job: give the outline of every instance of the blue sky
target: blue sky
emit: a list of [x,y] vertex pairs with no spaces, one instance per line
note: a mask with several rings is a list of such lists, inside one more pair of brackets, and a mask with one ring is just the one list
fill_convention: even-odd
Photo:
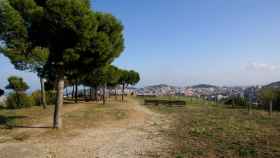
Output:
[[[113,63],[121,68],[134,69],[140,72],[142,79],[138,86],[141,86],[162,83],[184,86],[202,83],[208,83],[220,85],[246,85],[265,84],[271,82],[280,80],[280,14],[279,10],[280,4],[279,0],[196,0],[143,0],[139,1],[123,0],[94,0],[92,6],[93,10],[109,12],[119,18],[125,27],[125,32],[126,48],[121,56]],[[38,87],[38,82],[36,76],[29,73],[18,72],[14,70],[11,64],[2,55],[0,58],[1,69],[0,74],[0,88],[3,88],[6,83],[7,76],[11,74],[16,74],[24,77],[34,88]]]

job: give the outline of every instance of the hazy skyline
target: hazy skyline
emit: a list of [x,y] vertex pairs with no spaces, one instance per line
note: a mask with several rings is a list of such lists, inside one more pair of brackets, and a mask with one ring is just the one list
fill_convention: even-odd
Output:
[[[166,0],[148,0],[136,1],[124,0],[120,1],[112,0],[94,0],[92,8],[98,11],[110,12],[121,20],[125,28],[125,44],[126,48],[124,53],[113,63],[122,68],[130,68],[140,72],[141,76],[141,80],[138,86],[143,86],[163,83],[182,86],[204,83],[219,85],[248,85],[265,84],[280,80],[280,43],[280,14],[279,9],[280,5],[280,1],[276,0],[262,1],[264,0],[231,0],[227,1],[221,0],[213,0],[209,1],[201,0],[191,0],[187,1],[177,0],[170,1]],[[29,84],[34,89],[39,88],[39,82],[35,74],[17,71],[13,67],[6,58],[1,55],[0,58],[1,69],[0,74],[0,88],[4,88],[7,83],[6,78],[11,75],[15,75],[22,76]]]

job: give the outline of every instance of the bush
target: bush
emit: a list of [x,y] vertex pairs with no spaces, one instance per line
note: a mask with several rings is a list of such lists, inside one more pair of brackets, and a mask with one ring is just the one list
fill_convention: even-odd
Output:
[[56,101],[56,92],[54,91],[47,91],[46,94],[46,100],[48,105],[54,105]]
[[16,109],[30,107],[35,105],[35,102],[32,96],[28,96],[27,94],[23,93],[17,93],[19,94],[14,93],[10,93],[8,97],[7,98],[6,102],[7,108],[12,109]]
[[[56,98],[56,93],[52,91],[46,91],[46,101],[48,105],[52,105],[55,104]],[[35,91],[34,91],[31,96],[32,96],[36,106],[40,106],[41,104],[41,91],[39,90]]]
[[41,93],[38,89],[37,91],[32,92],[31,96],[33,97],[34,102],[36,106],[40,106],[41,104]]
[[245,98],[241,97],[232,97],[228,98],[223,101],[225,103],[223,104],[229,105],[233,105],[233,104],[237,106],[247,107],[249,104],[247,100]]

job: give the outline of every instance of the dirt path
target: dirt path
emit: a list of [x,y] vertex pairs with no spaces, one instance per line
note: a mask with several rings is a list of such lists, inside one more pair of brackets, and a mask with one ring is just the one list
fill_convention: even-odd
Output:
[[[130,99],[127,104],[121,107],[129,111],[129,114],[127,119],[116,121],[107,121],[101,124],[97,127],[77,131],[79,135],[65,139],[51,139],[43,142],[36,140],[37,141],[32,140],[22,143],[10,143],[0,144],[0,158],[12,158],[16,157],[27,158],[82,158],[133,158],[168,157],[168,149],[170,144],[160,133],[161,128],[166,128],[168,125],[166,118],[162,115],[155,113],[140,105],[134,100]],[[41,131],[45,129],[40,129]]]

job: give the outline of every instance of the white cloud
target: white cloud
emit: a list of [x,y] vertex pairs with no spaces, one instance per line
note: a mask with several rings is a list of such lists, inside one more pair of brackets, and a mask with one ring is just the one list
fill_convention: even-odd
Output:
[[253,63],[249,63],[246,67],[246,70],[261,71],[278,71],[280,70],[280,66],[279,65],[267,64],[261,63],[251,62]]

